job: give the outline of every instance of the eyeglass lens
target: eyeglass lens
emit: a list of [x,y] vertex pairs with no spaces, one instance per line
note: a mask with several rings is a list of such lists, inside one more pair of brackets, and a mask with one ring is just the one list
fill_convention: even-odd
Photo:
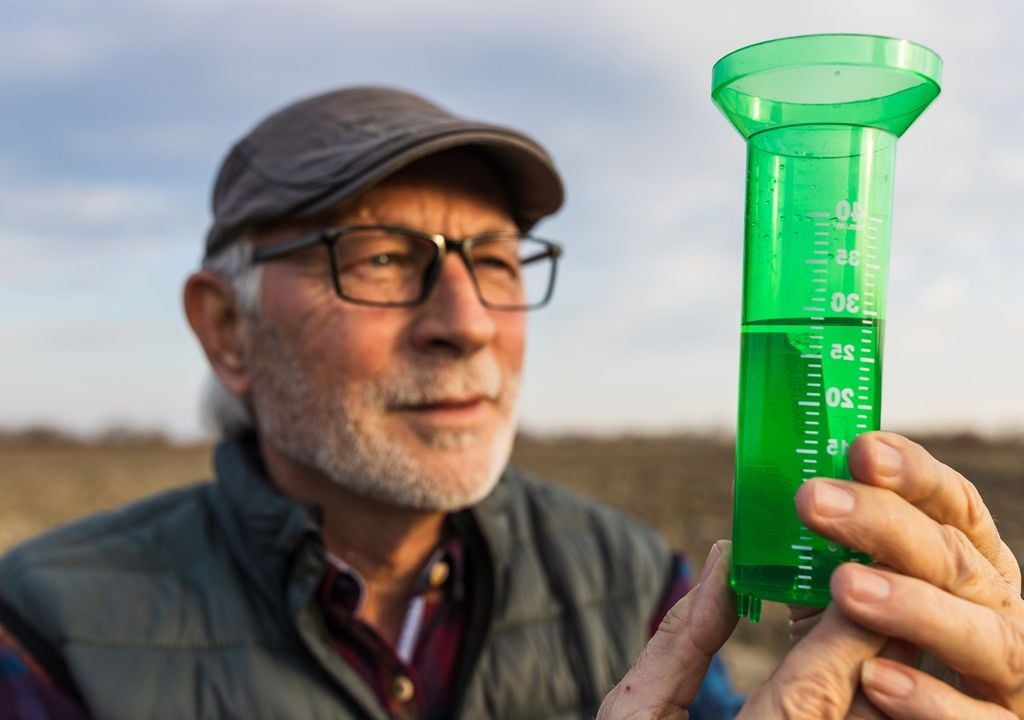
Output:
[[[369,229],[344,233],[334,244],[335,262],[338,274],[338,284],[344,296],[353,300],[374,303],[413,303],[422,297],[423,284],[438,254],[438,247],[427,238],[385,229]],[[553,275],[554,261],[550,245],[537,239],[509,234],[482,237],[473,241],[468,251],[476,284],[482,300],[487,304],[496,307],[523,308],[542,303],[548,295]]]

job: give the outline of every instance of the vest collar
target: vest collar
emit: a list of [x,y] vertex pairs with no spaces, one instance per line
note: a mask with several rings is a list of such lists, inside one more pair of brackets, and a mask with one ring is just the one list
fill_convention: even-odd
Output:
[[320,510],[312,504],[305,504],[282,495],[268,480],[255,435],[249,434],[221,442],[214,451],[214,466],[217,480],[211,489],[214,508],[232,547],[233,553],[249,576],[278,608],[282,602],[281,588],[288,588],[287,607],[293,617],[306,599],[295,594],[294,576],[298,565],[302,567],[303,591],[308,583],[314,589],[323,571],[324,550],[320,532]]

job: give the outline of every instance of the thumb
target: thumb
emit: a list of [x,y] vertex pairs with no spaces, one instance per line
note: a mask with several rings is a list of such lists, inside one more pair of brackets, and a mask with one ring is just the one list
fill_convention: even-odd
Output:
[[728,586],[728,573],[731,545],[728,541],[720,540],[712,547],[697,585],[669,611],[631,669],[606,698],[598,714],[598,720],[619,720],[636,717],[664,720],[688,718],[687,707],[697,695],[712,658],[731,634],[738,620],[733,595]]

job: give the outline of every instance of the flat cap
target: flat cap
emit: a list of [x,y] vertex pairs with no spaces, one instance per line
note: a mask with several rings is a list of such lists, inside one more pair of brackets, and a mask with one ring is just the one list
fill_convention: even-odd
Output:
[[509,187],[516,223],[525,230],[560,207],[564,198],[563,185],[552,159],[538,143],[516,130],[459,117],[418,96],[400,90],[378,87],[353,87],[330,92],[296,102],[270,115],[233,146],[220,168],[212,196],[213,222],[206,239],[207,257],[231,242],[243,228],[287,217],[304,217],[316,214],[354,196],[411,163],[433,153],[457,147],[479,147],[491,155]]

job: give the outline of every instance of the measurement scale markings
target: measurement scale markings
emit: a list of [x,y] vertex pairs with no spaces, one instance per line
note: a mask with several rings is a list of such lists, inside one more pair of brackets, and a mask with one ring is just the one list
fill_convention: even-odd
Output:
[[831,217],[830,213],[826,212],[810,212],[805,215],[809,218],[829,218]]
[[868,411],[872,410],[872,406],[867,404],[857,405],[857,409],[862,410]]
[[804,262],[807,264],[827,264],[827,261],[823,259],[808,259]]

